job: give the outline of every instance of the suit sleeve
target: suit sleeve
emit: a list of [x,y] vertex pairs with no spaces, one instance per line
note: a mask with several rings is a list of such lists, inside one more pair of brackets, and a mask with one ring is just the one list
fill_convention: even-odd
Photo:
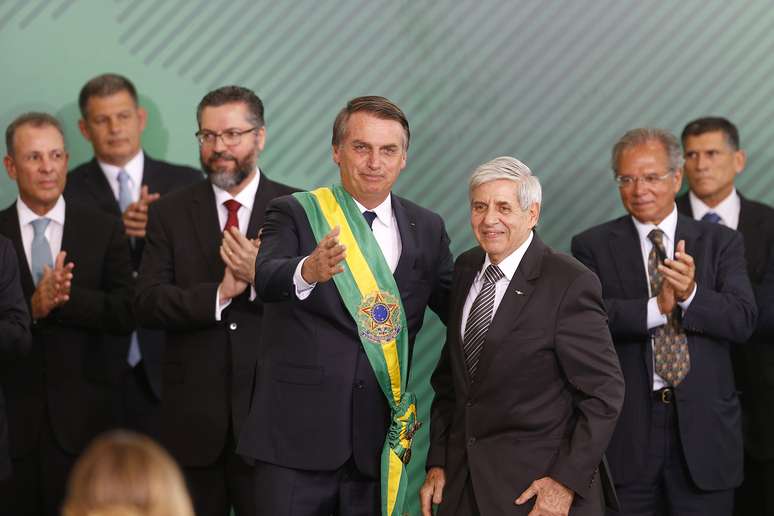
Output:
[[[125,236],[121,219],[110,219],[114,221],[109,231],[100,281],[100,288],[87,287],[74,282],[71,289],[70,299],[52,314],[60,323],[98,330],[111,334],[125,335],[131,332],[134,327],[134,317],[131,306],[132,286],[132,272],[128,242]],[[75,263],[72,275],[77,276],[79,264]]]
[[[685,314],[682,323],[687,331],[700,333],[717,339],[740,343],[747,341],[754,331],[757,317],[757,308],[747,272],[743,239],[739,232],[724,231],[728,238],[719,238],[719,243],[714,255],[718,257],[714,264],[697,264],[697,289],[696,294]],[[716,267],[712,274],[699,274],[700,267]],[[714,283],[701,281],[704,276],[714,278]]]
[[431,408],[429,446],[426,464],[426,468],[437,467],[445,467],[446,459],[446,452],[449,433],[451,427],[455,403],[455,393],[448,351],[448,336],[447,342],[442,349],[439,360],[431,379],[431,384],[435,393]]
[[29,352],[31,346],[30,319],[24,295],[21,287],[19,269],[15,251],[8,241],[4,240],[0,242],[0,363],[6,362]]
[[574,391],[577,419],[570,439],[565,442],[549,472],[549,476],[565,485],[581,496],[587,495],[593,477],[614,430],[623,403],[624,393],[624,380],[607,324],[599,282],[595,276],[589,273],[583,273],[576,278],[565,292],[560,302],[555,335],[555,353],[568,382]]
[[289,197],[283,197],[272,201],[268,206],[261,236],[261,246],[256,261],[255,287],[258,298],[264,302],[275,302],[292,300],[297,301],[293,279],[294,272],[298,264],[305,256],[300,256],[300,244],[297,221],[292,212],[291,203],[295,202]]
[[150,207],[145,243],[145,248],[138,279],[137,292],[134,302],[134,306],[139,324],[148,328],[168,330],[189,330],[207,327],[216,324],[214,307],[219,282],[203,282],[184,288],[175,284],[175,257],[173,247],[174,238],[190,238],[190,232],[183,234],[176,234],[168,227],[166,218],[167,212],[161,212],[156,203]]
[[[647,307],[648,301],[647,297],[628,299],[613,297],[603,290],[603,297],[604,307],[607,314],[609,330],[616,341],[631,341],[648,337],[649,333],[647,327]],[[593,244],[587,239],[576,237],[572,238],[571,249],[572,255],[597,275],[601,282],[604,273],[593,249]]]
[[767,263],[763,278],[755,290],[755,294],[758,310],[757,332],[761,335],[771,339],[774,333],[774,245],[769,250]]

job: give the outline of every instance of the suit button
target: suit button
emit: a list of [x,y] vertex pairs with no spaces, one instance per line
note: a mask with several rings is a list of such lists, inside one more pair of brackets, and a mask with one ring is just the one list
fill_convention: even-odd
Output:
[[473,446],[475,444],[476,440],[476,438],[474,437],[472,437],[468,439],[468,446]]
[[466,407],[472,407],[474,404],[474,402],[470,400],[469,399],[466,403]]
[[132,278],[136,279],[137,278],[139,274],[138,275],[138,271],[133,271],[132,274]]
[[361,381],[359,380],[354,383],[354,388],[357,389],[363,389],[364,387],[364,383]]
[[233,331],[234,329],[235,331],[238,327],[238,326],[236,322],[233,322],[229,324],[229,329]]

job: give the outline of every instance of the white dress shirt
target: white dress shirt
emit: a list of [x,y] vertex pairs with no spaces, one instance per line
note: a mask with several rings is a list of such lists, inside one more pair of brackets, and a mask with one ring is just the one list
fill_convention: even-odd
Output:
[[144,154],[141,149],[125,166],[120,167],[102,162],[98,160],[98,163],[104,174],[113,192],[115,199],[119,200],[119,187],[118,175],[121,169],[126,171],[129,176],[129,183],[132,202],[139,201],[142,183],[144,164]]
[[689,193],[689,201],[691,206],[694,219],[701,220],[704,215],[709,212],[713,212],[721,217],[720,223],[732,229],[736,230],[738,226],[741,206],[741,202],[738,194],[734,188],[730,194],[716,206],[713,209],[708,206],[691,191]]
[[[355,199],[355,202],[360,212],[371,211],[376,214],[372,227],[373,234],[391,271],[394,272],[397,267],[402,250],[402,244],[399,230],[392,207],[391,194],[384,201],[372,210],[366,208]],[[310,284],[305,281],[300,273],[307,256],[299,262],[296,268],[293,281],[296,288],[296,294],[299,299],[303,300],[308,297],[316,284]]]
[[[495,283],[495,296],[492,314],[492,320],[502,300],[509,284],[529,246],[532,242],[534,233],[531,230],[526,240],[514,251],[508,256],[501,261],[498,265],[504,276]],[[491,262],[487,254],[483,265],[473,282],[469,291],[463,308],[460,334],[463,339],[469,314],[475,300],[482,288],[484,283],[484,273]]]
[[31,270],[31,246],[34,235],[34,229],[31,222],[40,218],[47,218],[52,219],[45,231],[45,235],[48,240],[50,246],[52,259],[55,263],[61,248],[65,218],[65,202],[63,196],[60,196],[53,208],[44,215],[38,215],[31,210],[19,196],[16,205],[23,246],[29,270]]
[[[674,259],[675,237],[678,216],[676,206],[673,206],[673,211],[657,225],[640,223],[636,218],[632,217],[635,226],[639,237],[646,279],[649,291],[649,298],[647,306],[647,326],[649,330],[666,324],[667,320],[666,315],[661,313],[658,307],[657,298],[650,290],[650,280],[648,276],[648,257],[652,248],[653,244],[648,237],[649,232],[657,228],[664,232],[663,242],[666,254],[668,259]],[[697,291],[696,283],[692,292],[685,301],[677,302],[684,312],[688,309]],[[653,383],[653,389],[657,390],[667,386],[666,382],[656,373],[654,366]]]
[[[212,185],[217,210],[219,227],[224,228],[228,218],[228,211],[223,203],[228,200],[235,200],[241,204],[238,210],[237,214],[239,230],[242,234],[246,234],[248,227],[256,194],[260,181],[261,172],[258,168],[256,174],[239,193],[235,196],[217,186]],[[216,292],[215,309],[215,320],[220,322],[223,309],[230,305],[231,300],[220,303],[219,287]],[[250,300],[255,299],[255,293],[254,286],[250,285]]]

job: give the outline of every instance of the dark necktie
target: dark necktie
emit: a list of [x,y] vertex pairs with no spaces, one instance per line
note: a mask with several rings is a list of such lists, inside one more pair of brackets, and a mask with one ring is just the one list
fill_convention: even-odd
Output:
[[368,224],[370,229],[373,230],[372,225],[377,216],[375,212],[371,211],[366,211],[362,213]]
[[706,213],[705,214],[701,219],[702,221],[706,221],[712,223],[722,223],[723,221],[722,217],[721,217],[716,213],[711,211]]
[[485,271],[483,286],[474,301],[467,319],[463,341],[463,350],[467,367],[472,379],[476,372],[486,336],[492,319],[495,295],[495,283],[505,276],[497,265],[490,264]]
[[[690,358],[686,335],[682,329],[677,306],[674,311],[667,315],[667,323],[656,328],[653,334],[653,345],[655,372],[671,386],[676,386],[683,380],[690,370]],[[662,287],[663,279],[657,268],[666,256],[663,240],[664,232],[659,229],[654,229],[647,235],[653,245],[648,257],[648,273],[652,295],[658,295]]]
[[223,229],[224,232],[233,227],[239,228],[239,222],[237,214],[239,209],[241,205],[237,200],[229,199],[223,203],[226,208],[228,212],[227,220]]

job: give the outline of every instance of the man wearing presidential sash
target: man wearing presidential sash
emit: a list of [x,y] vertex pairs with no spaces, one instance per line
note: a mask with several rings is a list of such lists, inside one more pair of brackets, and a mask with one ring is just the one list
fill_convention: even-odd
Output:
[[268,206],[255,273],[255,288],[266,309],[261,337],[261,360],[249,419],[242,431],[237,452],[256,459],[255,482],[259,513],[269,515],[402,515],[407,483],[405,465],[410,458],[412,437],[418,426],[414,395],[406,390],[412,346],[428,306],[445,321],[452,263],[448,237],[440,216],[390,192],[406,163],[410,135],[408,121],[399,107],[383,97],[362,97],[351,100],[335,119],[332,142],[333,159],[340,169],[341,184],[276,199]]

